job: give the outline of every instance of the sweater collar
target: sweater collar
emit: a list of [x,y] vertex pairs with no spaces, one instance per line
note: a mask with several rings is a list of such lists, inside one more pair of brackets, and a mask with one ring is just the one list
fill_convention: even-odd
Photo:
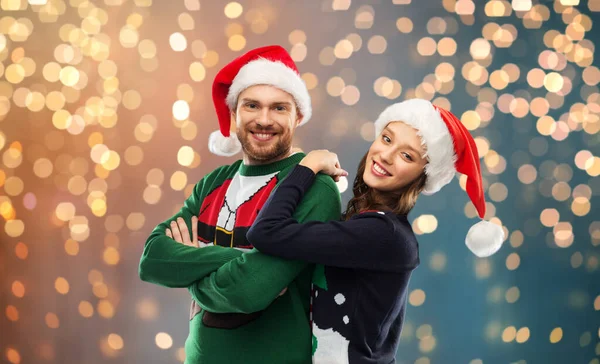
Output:
[[241,163],[238,171],[240,175],[245,176],[258,176],[265,175],[278,172],[290,166],[297,164],[304,158],[305,154],[298,152],[286,158],[272,163],[260,165],[246,165]]

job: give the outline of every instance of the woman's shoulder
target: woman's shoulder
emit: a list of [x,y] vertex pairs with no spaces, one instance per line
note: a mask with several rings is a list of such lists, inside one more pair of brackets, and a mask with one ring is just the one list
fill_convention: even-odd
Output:
[[406,215],[398,215],[391,211],[373,210],[365,210],[353,216],[353,218],[375,218],[383,220],[387,222],[390,228],[390,233],[393,234],[395,240],[400,240],[416,244],[417,242],[416,236]]
[[407,269],[413,269],[419,265],[419,246],[414,232],[410,223],[405,215],[399,215],[389,211],[367,210],[352,217],[355,218],[368,218],[377,219],[381,222],[377,227],[377,231],[373,231],[373,235],[376,236],[391,247],[390,255],[397,257],[397,264]]

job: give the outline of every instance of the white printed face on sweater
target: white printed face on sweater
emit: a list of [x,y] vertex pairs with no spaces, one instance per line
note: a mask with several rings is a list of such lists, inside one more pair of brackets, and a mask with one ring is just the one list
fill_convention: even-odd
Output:
[[244,163],[249,164],[264,164],[271,163],[284,158],[290,154],[294,131],[302,119],[298,111],[293,97],[288,93],[270,85],[254,85],[241,92],[238,98],[236,111],[231,114],[232,121],[236,121],[236,132],[244,153]]
[[381,191],[396,191],[409,184],[421,175],[427,162],[424,146],[422,146],[421,139],[417,134],[417,130],[402,122],[398,121],[389,123],[373,143],[368,151],[363,178],[365,184],[374,189]]

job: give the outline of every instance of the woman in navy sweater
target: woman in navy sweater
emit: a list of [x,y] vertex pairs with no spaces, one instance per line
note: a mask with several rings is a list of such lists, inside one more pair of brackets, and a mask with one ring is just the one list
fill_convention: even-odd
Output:
[[[457,118],[446,110],[433,106],[429,101],[413,99],[387,107],[375,123],[377,138],[360,162],[353,188],[353,196],[348,204],[343,221],[299,223],[292,218],[295,209],[319,172],[331,175],[336,179],[347,174],[340,166],[336,155],[327,151],[314,151],[308,154],[270,197],[247,235],[248,240],[261,252],[289,259],[303,260],[317,264],[313,282],[314,293],[312,297],[313,363],[394,363],[404,318],[411,272],[419,265],[418,243],[407,217],[420,193],[432,194],[451,181],[456,171],[468,175],[466,190],[482,218],[486,211],[477,149],[472,137]],[[489,256],[498,250],[503,240],[503,231],[499,226],[482,220],[470,229],[466,241],[467,245],[477,256]]]

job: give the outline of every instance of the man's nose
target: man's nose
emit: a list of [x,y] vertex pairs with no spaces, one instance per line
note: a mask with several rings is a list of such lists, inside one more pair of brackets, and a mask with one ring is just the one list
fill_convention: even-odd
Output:
[[264,126],[267,126],[273,124],[272,120],[270,120],[269,109],[268,107],[263,107],[265,108],[262,108],[256,120],[257,124]]

